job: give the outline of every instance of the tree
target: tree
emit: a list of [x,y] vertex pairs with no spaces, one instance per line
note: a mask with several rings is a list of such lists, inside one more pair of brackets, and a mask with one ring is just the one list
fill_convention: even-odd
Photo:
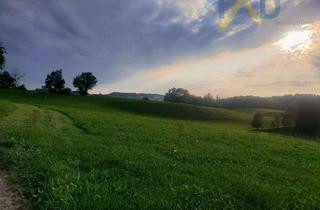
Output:
[[20,85],[15,88],[18,90],[24,91],[27,91],[27,89],[24,84]]
[[61,93],[64,91],[65,87],[65,81],[63,78],[62,71],[61,69],[59,70],[53,71],[49,74],[47,76],[45,82],[45,86],[44,86],[48,91],[50,93]]
[[320,133],[320,106],[319,102],[315,101],[308,101],[308,100],[301,103],[298,106],[297,112],[296,127],[296,129],[299,131],[303,133],[310,134],[312,135]]
[[25,74],[21,74],[18,69],[15,69],[15,70],[11,72],[11,74],[15,81],[15,87],[17,88],[21,86],[25,86],[22,84],[21,85],[21,81],[25,76]]
[[221,102],[222,102],[221,98],[219,94],[217,94],[216,97],[216,104],[217,106],[221,106]]
[[215,99],[214,101],[213,96],[209,93],[207,94],[203,97],[203,101],[204,105],[209,106],[213,106],[215,103]]
[[274,127],[279,128],[281,127],[281,116],[277,115],[274,117],[274,119],[273,123]]
[[4,47],[1,46],[1,42],[0,44],[0,70],[4,70],[6,59],[5,54],[6,56],[6,51]]
[[78,88],[79,91],[81,95],[88,95],[88,90],[89,90],[96,86],[97,82],[98,82],[95,76],[90,72],[85,72],[81,74],[74,78],[73,83],[74,87]]
[[288,113],[285,113],[283,116],[282,120],[281,122],[282,126],[286,127],[290,127],[293,126],[294,122],[294,118],[292,114]]
[[170,88],[166,94],[165,93],[164,101],[171,102],[182,103],[186,103],[190,102],[191,96],[188,91],[188,90],[181,88]]
[[16,83],[14,78],[12,77],[8,71],[1,71],[0,74],[0,88],[7,88],[5,89],[13,88],[15,87],[15,83]]
[[251,124],[253,128],[259,129],[263,128],[263,115],[259,113],[255,114],[254,116]]

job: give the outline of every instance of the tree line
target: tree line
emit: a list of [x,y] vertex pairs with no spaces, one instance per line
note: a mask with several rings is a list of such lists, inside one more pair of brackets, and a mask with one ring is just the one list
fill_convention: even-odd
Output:
[[202,97],[201,96],[197,96],[190,94],[188,90],[181,88],[172,88],[168,90],[164,97],[164,101],[170,102],[181,103],[192,104],[196,105],[211,106],[217,106],[221,105],[221,100],[219,95],[215,98],[209,93]]
[[7,53],[5,48],[1,46],[0,47],[0,88],[24,90],[26,90],[26,88],[24,84],[20,84],[20,80],[24,76],[18,73],[20,72],[16,71],[11,74],[7,71],[5,69],[6,59],[6,55]]
[[305,94],[301,94],[278,96],[269,97],[249,96],[238,96],[227,98],[221,98],[218,93],[216,97],[214,97],[209,93],[203,96],[196,96],[192,94],[187,90],[182,88],[172,88],[165,94],[164,101],[168,102],[183,103],[198,105],[217,107],[228,108],[232,109],[237,108],[261,108],[280,109],[284,109],[292,112],[301,101],[312,101],[320,103],[320,95]]
[[[312,100],[303,100],[298,103],[295,108],[289,112],[283,114],[279,114],[275,116],[271,124],[271,127],[276,128],[294,128],[297,132],[310,135],[316,135],[320,134],[320,103],[316,101]],[[264,115],[261,113],[256,113],[253,118],[251,125],[256,129],[260,129],[264,128]]]
[[263,113],[256,113],[253,117],[251,124],[251,126],[257,129],[261,129],[265,127],[270,127],[278,129],[281,128],[293,128],[301,133],[310,134],[320,134],[320,96],[316,95],[309,95],[305,94],[268,97],[241,96],[224,99],[219,98],[219,94],[215,99],[210,93],[202,97],[190,94],[188,90],[181,88],[172,88],[165,94],[164,101],[178,103],[182,103],[207,106],[212,107],[231,108],[229,109],[240,108],[268,108],[285,110],[285,113],[278,113],[274,115],[274,119],[272,120],[271,125],[265,125],[264,117],[268,117]]
[[[11,89],[23,90],[27,90],[26,86],[19,81],[25,76],[16,71],[12,73],[5,70],[6,58],[7,53],[5,48],[0,45],[0,88]],[[65,81],[63,77],[62,69],[58,70],[55,70],[48,74],[45,80],[45,84],[43,87],[44,90],[49,93],[60,94],[70,95],[72,90],[65,86]],[[73,86],[78,90],[80,95],[88,95],[88,91],[97,85],[97,78],[90,72],[84,72],[76,76],[73,80]]]
[[[59,70],[55,70],[48,74],[45,80],[45,85],[42,87],[49,92],[47,93],[61,94],[70,95],[71,91],[71,89],[67,87],[65,87],[65,81],[63,77],[62,71],[61,69]],[[95,76],[90,72],[84,72],[74,78],[73,82],[73,86],[78,89],[80,95],[88,95],[88,91],[97,85],[97,80]]]
[[[286,128],[295,126],[296,124],[296,118],[294,114],[292,113],[287,112],[283,113],[276,113],[273,120],[269,126],[269,127],[274,128],[282,128],[286,127]],[[253,117],[251,124],[252,127],[258,129],[262,129],[266,126],[264,120],[265,117],[270,117],[266,115],[268,114],[260,113],[256,113]]]

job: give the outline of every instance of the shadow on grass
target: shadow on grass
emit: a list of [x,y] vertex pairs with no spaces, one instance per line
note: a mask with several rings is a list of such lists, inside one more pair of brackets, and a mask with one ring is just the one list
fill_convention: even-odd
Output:
[[298,138],[309,139],[307,140],[315,141],[320,143],[320,136],[318,135],[310,135],[302,133],[296,130],[295,127],[286,127],[282,128],[277,128],[263,129],[258,131],[268,133],[280,135],[293,137]]
[[15,146],[15,143],[13,142],[0,142],[0,147],[11,148]]
[[153,116],[162,118],[166,118],[184,120],[208,121],[233,122],[247,122],[247,115],[230,110],[213,108],[214,107],[195,106],[197,105],[175,103],[163,102],[148,101],[129,99],[121,99],[109,98],[107,105],[115,109],[131,113],[143,115],[148,116]]

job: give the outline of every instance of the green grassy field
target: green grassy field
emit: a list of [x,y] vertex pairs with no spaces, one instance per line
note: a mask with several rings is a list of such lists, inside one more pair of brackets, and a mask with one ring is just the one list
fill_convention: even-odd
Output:
[[320,209],[320,138],[298,137],[252,131],[250,127],[253,111],[215,109],[187,105],[98,97],[73,97],[19,92],[0,90],[0,155],[18,179],[34,209],[245,209]]

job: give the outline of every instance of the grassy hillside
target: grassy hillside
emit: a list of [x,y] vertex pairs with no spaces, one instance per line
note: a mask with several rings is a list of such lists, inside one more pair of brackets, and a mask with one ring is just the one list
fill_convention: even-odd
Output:
[[187,105],[98,97],[73,97],[6,91],[0,90],[0,152],[24,188],[35,209],[317,209],[320,205],[320,146],[318,138],[296,137],[251,131],[249,125],[253,113],[229,110],[199,107]]

